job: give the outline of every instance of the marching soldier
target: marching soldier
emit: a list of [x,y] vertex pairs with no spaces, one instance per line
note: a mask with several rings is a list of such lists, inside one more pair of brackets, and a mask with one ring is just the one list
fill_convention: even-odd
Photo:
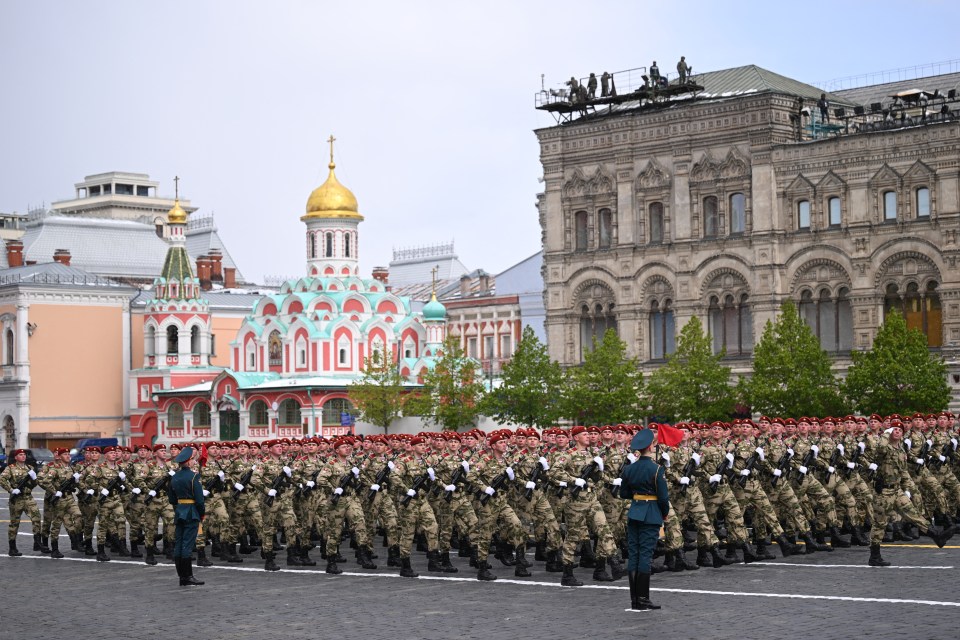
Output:
[[41,530],[42,522],[39,510],[35,501],[31,494],[32,487],[36,486],[37,474],[26,462],[27,449],[15,449],[12,456],[13,460],[0,474],[0,487],[10,494],[8,503],[10,518],[8,530],[9,552],[10,557],[21,556],[16,544],[22,514],[26,513],[30,519],[32,525],[35,545],[42,546],[39,550],[43,553],[50,553],[50,549],[43,547],[41,543]]
[[61,525],[65,525],[71,542],[71,550],[79,552],[82,535],[82,516],[76,503],[75,492],[81,475],[71,467],[69,450],[65,448],[58,448],[54,450],[55,460],[43,467],[38,475],[38,484],[46,491],[48,516],[50,523],[50,541],[51,557],[57,559],[62,558],[63,554],[59,550],[59,533]]

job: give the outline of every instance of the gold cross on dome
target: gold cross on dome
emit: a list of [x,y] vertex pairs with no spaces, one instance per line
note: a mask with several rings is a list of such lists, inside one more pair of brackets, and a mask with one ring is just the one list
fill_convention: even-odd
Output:
[[177,176],[174,177],[175,187],[175,199],[178,199],[178,185],[180,178]]
[[336,139],[332,134],[328,140],[330,147],[330,165],[334,164],[334,143]]
[[432,293],[436,294],[435,293],[437,276],[439,269],[438,265],[431,269]]

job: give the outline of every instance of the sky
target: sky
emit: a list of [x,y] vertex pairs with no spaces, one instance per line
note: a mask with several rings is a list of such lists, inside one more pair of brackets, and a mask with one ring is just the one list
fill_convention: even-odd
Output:
[[73,185],[88,175],[112,170],[147,173],[161,184],[159,195],[173,197],[173,176],[180,176],[181,194],[204,214],[213,213],[223,240],[246,278],[261,283],[264,276],[297,276],[305,273],[303,213],[309,193],[327,179],[328,136],[336,136],[337,178],[356,195],[362,215],[359,244],[361,273],[390,262],[393,250],[453,241],[463,264],[495,274],[539,251],[541,234],[535,204],[542,174],[535,130],[555,124],[549,114],[534,109],[534,95],[542,86],[557,87],[568,77],[648,66],[655,58],[664,72],[684,54],[696,73],[751,64],[809,83],[960,59],[954,32],[960,20],[960,2],[923,1],[687,2],[528,0],[440,1],[166,0],[162,2],[6,0],[0,6],[0,212],[19,211],[73,197]]

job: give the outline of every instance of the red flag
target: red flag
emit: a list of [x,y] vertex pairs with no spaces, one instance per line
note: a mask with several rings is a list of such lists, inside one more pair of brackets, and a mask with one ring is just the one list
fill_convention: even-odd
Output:
[[200,466],[203,467],[206,465],[207,459],[207,447],[206,443],[201,443],[201,449],[199,461]]
[[675,447],[683,440],[684,434],[682,430],[666,424],[661,424],[657,430],[657,438],[660,443],[668,447]]

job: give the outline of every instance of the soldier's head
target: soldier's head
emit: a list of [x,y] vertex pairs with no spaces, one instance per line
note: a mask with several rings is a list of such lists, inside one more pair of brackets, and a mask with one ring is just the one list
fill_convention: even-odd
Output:
[[427,448],[428,446],[426,440],[422,437],[416,436],[408,440],[411,451],[418,456],[424,456],[427,452]]
[[784,432],[784,425],[781,421],[771,422],[770,429],[771,433],[776,437],[780,437]]
[[710,426],[709,433],[710,431],[710,436],[713,440],[718,441],[722,439],[725,435],[725,429],[723,423],[718,421],[714,421]]
[[26,449],[17,449],[14,453],[14,460],[18,463],[25,463],[26,459]]
[[889,435],[892,442],[897,442],[901,440],[903,436],[903,426],[901,422],[897,421],[891,423],[891,430]]
[[527,430],[527,435],[525,441],[525,445],[528,449],[532,450],[536,450],[540,447],[541,441],[539,433],[534,429],[532,428]]
[[585,426],[576,426],[571,430],[571,434],[576,445],[582,447],[586,447],[590,445],[591,439],[590,434]]
[[353,444],[349,439],[345,439],[338,441],[335,445],[335,451],[338,457],[343,458],[347,458],[352,454],[353,450]]
[[118,461],[121,455],[119,448],[114,446],[110,446],[105,449],[104,455],[109,462],[114,463]]
[[99,447],[92,446],[94,447],[86,447],[84,450],[84,460],[88,462],[95,463],[99,460],[101,455],[101,451]]
[[622,427],[615,432],[615,442],[619,445],[625,445],[631,441],[632,435],[626,427]]
[[489,441],[489,445],[496,455],[502,455],[506,453],[509,445],[508,440],[506,437],[499,435],[493,435]]
[[556,446],[561,449],[565,449],[569,447],[570,437],[569,433],[565,429],[557,432],[555,436],[555,440]]
[[170,456],[166,448],[156,448],[154,451],[154,456],[156,460],[162,463],[168,460]]
[[600,438],[604,445],[609,445],[613,444],[614,440],[614,435],[615,431],[613,425],[606,425],[601,428]]
[[283,446],[282,442],[275,440],[263,443],[263,448],[272,456],[278,458],[283,455]]
[[826,435],[832,435],[835,430],[835,424],[832,418],[826,418],[822,423],[820,427],[821,432]]

